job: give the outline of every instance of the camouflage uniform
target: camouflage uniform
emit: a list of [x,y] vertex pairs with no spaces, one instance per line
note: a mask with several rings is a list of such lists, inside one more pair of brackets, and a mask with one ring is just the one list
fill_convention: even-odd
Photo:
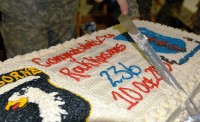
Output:
[[64,42],[64,41],[69,40],[75,36],[75,31],[76,19],[78,11],[79,1],[77,0],[0,0],[0,10],[2,14],[1,32],[4,40],[5,48],[6,46],[7,55],[9,58],[14,56],[32,52],[32,51],[41,49]]
[[128,14],[131,18],[132,19],[139,18],[140,16],[139,11],[139,7],[136,1],[137,0],[127,0],[127,1],[129,8]]
[[145,20],[150,20],[151,14],[152,0],[136,0],[138,4],[139,8],[138,7],[140,15],[140,19]]
[[192,19],[193,30],[194,32],[195,33],[200,35],[200,23],[199,25],[200,21],[200,0],[199,1],[199,2],[197,6],[198,7],[197,11],[193,14]]

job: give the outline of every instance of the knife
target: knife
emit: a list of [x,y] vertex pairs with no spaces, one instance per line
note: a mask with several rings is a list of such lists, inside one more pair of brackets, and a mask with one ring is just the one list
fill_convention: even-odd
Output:
[[121,25],[123,25],[128,32],[128,33],[132,38],[138,46],[139,48],[145,55],[149,61],[154,67],[158,73],[162,78],[165,82],[172,86],[176,89],[178,90],[182,90],[188,97],[188,99],[186,107],[189,107],[190,109],[189,113],[194,115],[198,113],[198,110],[196,106],[190,98],[189,94],[186,92],[180,84],[175,78],[169,71],[163,63],[159,56],[158,56],[154,50],[150,45],[148,42],[148,38],[139,31],[136,26],[131,20],[128,15],[121,15],[123,14],[119,15],[118,19]]
[[166,83],[174,87],[175,89],[183,91],[187,96],[188,98],[186,99],[188,99],[185,104],[186,105],[186,109],[190,115],[191,116],[198,115],[199,117],[198,109],[191,99],[190,96],[183,88],[180,84],[175,78],[169,71],[163,63],[159,56],[156,53],[152,48],[148,42],[148,38],[139,31],[136,26],[131,20],[128,15],[123,15],[121,14],[119,6],[116,0],[104,0],[106,1],[109,8],[113,11],[113,15],[114,19],[118,19],[118,20],[122,26],[123,25],[125,29],[126,29],[128,33],[135,42],[141,51],[142,52],[144,53],[146,57],[149,61],[154,67],[158,73]]
[[163,79],[165,81],[170,85],[175,87],[177,89],[185,91],[182,87],[162,62],[160,58],[155,52],[150,45],[147,40],[149,39],[139,31],[136,26],[130,19],[127,15],[123,15],[121,14],[118,18],[119,22],[125,27],[128,32],[128,33],[136,43],[140,49],[145,55],[148,59],[151,64],[153,65],[156,70],[160,75]]

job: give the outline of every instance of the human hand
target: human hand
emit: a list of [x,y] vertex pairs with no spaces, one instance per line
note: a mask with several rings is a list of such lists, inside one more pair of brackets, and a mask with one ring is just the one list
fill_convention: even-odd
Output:
[[[119,4],[120,8],[122,14],[125,15],[128,13],[128,5],[126,0],[117,0],[118,4]],[[97,2],[102,2],[104,0],[94,0]]]
[[120,8],[122,14],[125,15],[128,13],[128,5],[126,0],[117,0],[118,4],[119,4]]

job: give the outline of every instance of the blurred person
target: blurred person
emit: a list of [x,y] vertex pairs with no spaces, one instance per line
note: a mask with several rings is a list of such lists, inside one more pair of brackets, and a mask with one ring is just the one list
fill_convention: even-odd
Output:
[[136,0],[139,7],[139,12],[141,21],[142,20],[151,20],[151,14],[152,0]]
[[[76,33],[76,21],[79,8],[79,0],[16,0],[0,0],[0,10],[2,14],[2,20],[0,29],[4,42],[6,50],[7,58],[11,58],[17,55],[21,55],[49,47],[57,44],[62,43],[75,37]],[[123,14],[128,14],[128,5],[126,0],[118,0],[119,5],[121,10]],[[98,1],[100,0],[95,0]]]
[[183,1],[185,0],[165,0],[165,4],[163,5],[158,13],[157,18],[156,20],[160,23],[165,24],[171,26],[173,25],[173,26],[177,26],[175,25],[173,24],[176,24],[181,23],[176,21],[179,21],[176,19],[179,14],[180,14],[182,5],[183,5]]
[[193,32],[200,35],[200,0],[199,1],[197,7],[198,7],[197,11],[193,14],[192,18]]
[[191,29],[181,21],[178,17],[180,14],[181,10],[184,0],[165,0],[165,4],[163,5],[158,13],[157,18],[156,16],[156,21],[159,23],[167,25],[173,27],[177,28],[191,32]]

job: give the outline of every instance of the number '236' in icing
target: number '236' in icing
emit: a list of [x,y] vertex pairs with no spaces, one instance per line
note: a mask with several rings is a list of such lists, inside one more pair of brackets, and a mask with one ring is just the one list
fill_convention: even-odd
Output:
[[[114,87],[118,86],[116,85],[121,83],[125,80],[128,80],[134,77],[135,76],[137,76],[138,77],[141,72],[141,68],[137,66],[132,65],[128,67],[127,67],[123,64],[119,62],[118,64],[123,68],[121,69],[117,69],[116,66],[112,66],[101,72],[100,71],[100,75],[101,77],[106,76],[108,80],[113,87]],[[115,79],[114,81],[114,78],[112,78],[109,72],[114,72],[115,76],[118,75],[118,76],[121,75],[119,79]]]

